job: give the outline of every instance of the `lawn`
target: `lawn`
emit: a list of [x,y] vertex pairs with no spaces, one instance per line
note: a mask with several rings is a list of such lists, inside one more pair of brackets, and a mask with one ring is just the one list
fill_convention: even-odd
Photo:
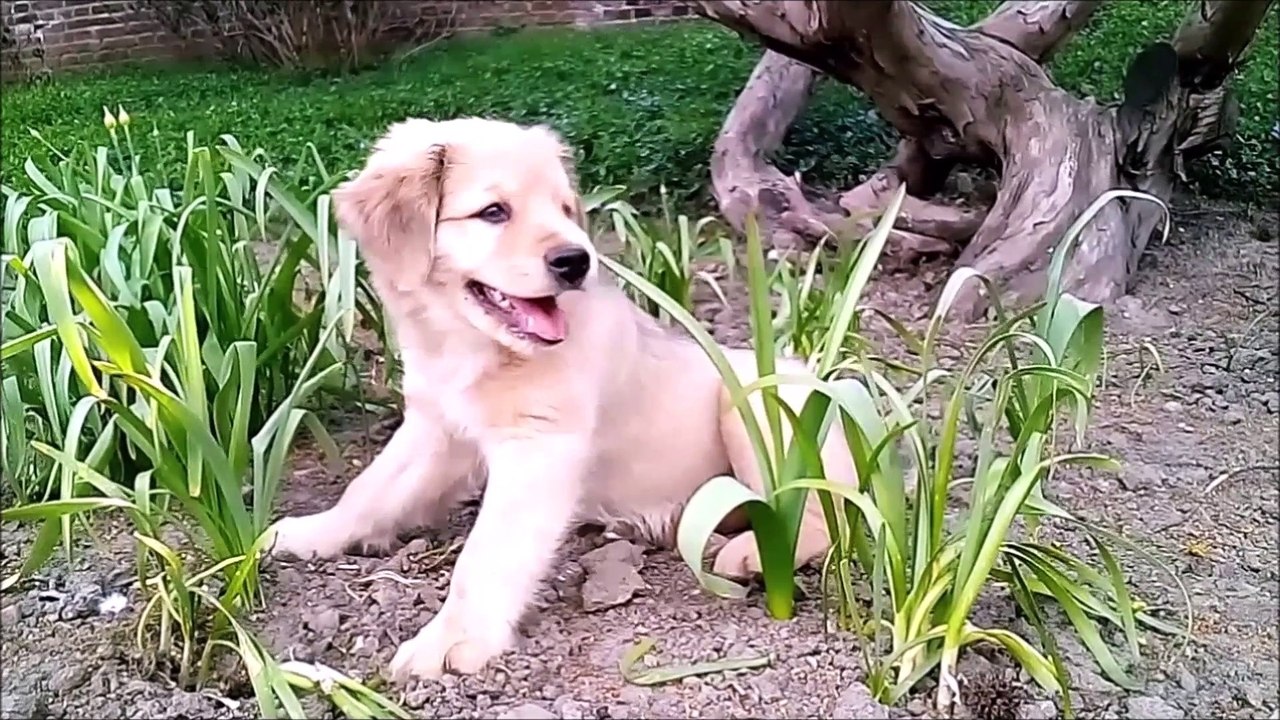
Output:
[[[584,184],[625,184],[642,191],[665,181],[676,193],[696,194],[706,185],[710,149],[724,116],[760,54],[758,49],[718,26],[697,21],[661,26],[596,30],[553,29],[457,39],[403,63],[348,77],[296,77],[250,70],[138,68],[60,79],[55,82],[6,92],[3,101],[3,178],[16,183],[24,157],[44,149],[27,131],[34,127],[59,148],[74,140],[101,142],[101,107],[124,105],[145,131],[155,127],[169,160],[179,161],[188,129],[203,141],[231,132],[248,148],[263,147],[275,158],[300,158],[307,143],[314,143],[330,168],[356,167],[367,143],[389,123],[407,116],[496,115],[520,121],[551,123],[567,136],[581,153]],[[828,82],[790,134],[782,164],[824,187],[848,187],[881,162],[893,137],[855,90]],[[1209,195],[1268,197],[1278,189],[1273,128],[1277,121],[1277,15],[1272,12],[1239,78],[1242,113],[1238,142],[1228,154],[1198,165],[1196,177]],[[1169,36],[1187,5],[1176,0],[1146,3],[1110,2],[1049,68],[1056,80],[1071,90],[1108,102],[1116,100],[1126,63],[1143,43]],[[995,3],[984,0],[932,3],[960,22],[972,21]]]

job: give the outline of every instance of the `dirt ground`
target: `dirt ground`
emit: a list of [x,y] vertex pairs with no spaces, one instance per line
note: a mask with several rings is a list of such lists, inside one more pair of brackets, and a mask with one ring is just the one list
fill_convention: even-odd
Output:
[[[1278,653],[1278,440],[1277,217],[1235,206],[1185,206],[1167,246],[1151,248],[1134,294],[1108,313],[1108,371],[1088,445],[1124,461],[1122,475],[1062,475],[1045,493],[1076,513],[1153,550],[1185,583],[1193,600],[1195,640],[1187,645],[1147,633],[1142,663],[1132,670],[1143,688],[1128,694],[1106,681],[1061,617],[1050,618],[1071,664],[1080,716],[1104,718],[1275,718],[1280,672]],[[586,530],[566,547],[558,575],[548,583],[520,647],[477,678],[452,678],[391,689],[417,717],[531,718],[748,717],[916,717],[928,714],[930,683],[901,707],[885,710],[868,701],[856,640],[824,632],[817,601],[801,600],[796,621],[768,620],[757,594],[736,603],[707,596],[671,551],[638,551]],[[132,581],[130,546],[103,522],[101,545],[84,544],[70,568],[57,561],[2,599],[3,717],[252,717],[256,709],[244,687],[197,693],[177,691],[167,679],[139,675],[132,634],[140,597]],[[441,605],[453,554],[475,512],[473,506],[460,513],[449,528],[412,541],[390,558],[347,557],[334,563],[271,563],[266,577],[271,609],[251,621],[279,657],[318,661],[367,679],[383,671],[398,643],[414,634]],[[977,716],[1049,718],[1058,711],[998,653],[979,648],[961,662]],[[291,513],[326,508],[386,437],[382,428],[351,427],[339,434],[349,466],[337,475],[300,459],[281,510]],[[767,667],[646,687],[628,683],[619,671],[619,656],[643,635],[658,641],[650,663],[665,664],[742,657],[767,657]],[[1180,599],[1167,578],[1137,562],[1127,564],[1137,594],[1152,605],[1178,611]],[[878,292],[915,304],[942,274],[883,278]],[[6,525],[1,549],[4,573],[14,570],[30,540],[27,530]],[[993,601],[978,608],[979,620],[1033,634],[1009,607]],[[743,312],[718,312],[713,322],[723,340],[741,342]],[[103,596],[122,593],[127,607],[114,615],[98,609]],[[1165,369],[1143,373],[1148,343],[1158,350]],[[1207,495],[1204,489],[1226,472],[1231,474]],[[317,717],[332,712],[317,703]]]

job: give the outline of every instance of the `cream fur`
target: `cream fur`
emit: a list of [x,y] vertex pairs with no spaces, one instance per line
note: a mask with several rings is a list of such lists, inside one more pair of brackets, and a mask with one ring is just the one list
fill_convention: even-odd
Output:
[[[671,547],[682,506],[699,486],[714,475],[732,474],[759,491],[760,477],[746,434],[710,361],[694,343],[660,327],[631,303],[613,280],[599,276],[592,245],[584,230],[566,150],[552,131],[477,118],[435,122],[417,119],[395,124],[377,144],[363,171],[334,194],[341,224],[358,240],[403,352],[405,420],[376,460],[354,479],[334,507],[318,514],[282,519],[275,527],[275,553],[331,558],[355,546],[385,547],[399,531],[438,521],[463,495],[484,485],[481,511],[455,566],[447,600],[426,627],[400,647],[391,663],[394,676],[437,677],[446,670],[472,674],[515,644],[520,617],[553,563],[562,538],[576,522],[592,521],[627,530],[654,544]],[[567,339],[546,347],[514,336],[464,289],[470,279],[522,297],[556,294],[567,319]],[[592,272],[582,289],[559,292],[542,261],[547,248],[576,244],[592,252]],[[715,557],[714,571],[739,578],[760,571],[754,537],[747,531],[730,540]],[[808,501],[796,559],[799,566],[824,553],[828,544],[818,502]],[[851,483],[855,473],[839,433],[822,450],[832,479]],[[511,206],[510,220],[499,225],[468,217],[495,200]],[[755,378],[754,360],[746,350],[729,353],[744,383]],[[798,412],[806,392],[784,389],[783,396]],[[801,363],[783,359],[791,372],[805,372]]]

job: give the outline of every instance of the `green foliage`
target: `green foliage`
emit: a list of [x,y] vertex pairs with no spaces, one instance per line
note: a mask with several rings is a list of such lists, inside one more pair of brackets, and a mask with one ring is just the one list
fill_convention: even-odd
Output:
[[[745,387],[699,322],[636,273],[610,262],[609,267],[656,303],[694,337],[715,364],[743,418],[765,481],[760,495],[730,477],[712,478],[688,501],[678,529],[679,552],[705,588],[724,597],[744,597],[746,588],[703,570],[704,546],[725,515],[741,507],[748,514],[761,556],[766,606],[776,619],[793,614],[795,542],[806,494],[816,492],[833,542],[824,569],[824,587],[834,587],[840,626],[870,636],[864,647],[870,688],[884,701],[897,702],[926,675],[938,669],[938,708],[948,711],[960,692],[955,670],[962,647],[982,642],[1000,645],[1044,689],[1061,696],[1069,714],[1068,674],[1042,621],[1042,603],[1050,599],[1061,608],[1103,671],[1121,686],[1134,686],[1102,638],[1101,622],[1120,630],[1135,661],[1139,650],[1138,626],[1178,633],[1134,601],[1111,547],[1127,541],[1087,524],[1046,499],[1040,488],[1064,465],[1116,468],[1108,457],[1064,447],[1082,444],[1102,353],[1102,309],[1061,291],[1060,278],[1078,234],[1104,204],[1117,198],[1154,199],[1137,193],[1116,190],[1099,198],[1069,230],[1052,259],[1044,302],[1012,315],[995,300],[998,322],[966,362],[951,370],[935,367],[933,353],[948,312],[965,283],[982,282],[989,297],[999,297],[987,280],[968,268],[955,271],[922,338],[895,324],[917,356],[910,387],[900,390],[887,366],[861,351],[850,354],[840,339],[858,330],[859,300],[903,199],[901,187],[841,278],[842,286],[812,296],[822,317],[831,317],[809,358],[816,377],[779,374],[775,364],[775,333],[801,315],[770,315],[771,290],[791,286],[770,282],[754,220],[747,227],[747,278],[758,379]],[[1039,633],[1042,649],[1007,629],[976,627],[969,618],[980,594],[993,583],[1005,586]],[[1105,566],[1100,571],[1057,546],[1036,542],[1036,530],[1046,517],[1082,528]],[[819,449],[830,431],[842,433],[858,475],[856,487],[828,482]],[[956,443],[967,422],[978,437],[976,467],[971,478],[958,475]],[[784,384],[812,389],[802,409],[789,406],[776,392]],[[942,419],[929,419],[929,398],[941,388]],[[967,487],[965,511],[952,511],[953,496]],[[1060,419],[1072,420],[1074,436],[1060,439]],[[746,404],[758,392],[764,417]]]
[[[619,184],[651,193],[664,181],[678,202],[701,193],[708,181],[710,149],[724,117],[759,56],[759,49],[719,26],[693,21],[641,28],[527,30],[497,38],[456,38],[381,70],[340,78],[221,69],[168,70],[155,67],[62,79],[6,92],[2,102],[6,121],[1,131],[4,178],[20,177],[24,157],[45,152],[25,131],[36,126],[58,148],[92,137],[87,122],[98,117],[101,105],[118,102],[145,110],[159,127],[167,163],[184,161],[178,128],[192,128],[200,138],[233,133],[248,147],[266,147],[273,158],[308,158],[310,142],[333,171],[356,168],[369,142],[390,123],[408,116],[442,117],[475,114],[554,124],[580,152],[584,187]],[[785,172],[799,171],[819,186],[848,187],[881,163],[895,137],[857,91],[833,82],[821,83],[808,109],[790,133],[779,161]],[[1170,36],[1188,5],[1178,0],[1106,3],[1083,33],[1050,65],[1050,72],[1065,88],[1109,102],[1117,99],[1126,66],[1143,42]],[[1243,106],[1239,142],[1226,156],[1194,165],[1206,189],[1236,198],[1244,189],[1266,198],[1280,190],[1270,132],[1277,119],[1277,13],[1270,13],[1236,82]],[[943,14],[966,22],[995,4],[990,0],[933,2]],[[318,175],[298,182],[312,190],[321,182]]]
[[[803,266],[798,266],[793,257],[784,253],[777,260],[767,283],[777,299],[777,308],[772,323],[775,344],[781,353],[810,360],[811,365],[834,343],[840,356],[850,356],[868,347],[862,337],[856,332],[848,332],[841,336],[833,336],[831,331],[838,321],[846,297],[857,287],[852,283],[862,245],[852,239],[829,236],[811,251]],[[837,246],[833,254],[831,245]]]
[[[29,464],[21,443],[9,443],[30,426],[39,440],[59,446],[72,441],[88,449],[98,468],[129,476],[159,467],[122,447],[130,441],[108,427],[112,410],[96,405],[73,419],[68,413],[84,392],[96,397],[116,396],[126,409],[136,400],[111,373],[151,371],[150,382],[177,384],[191,412],[225,447],[260,430],[302,383],[307,367],[328,378],[345,358],[345,345],[324,331],[341,317],[343,336],[352,333],[357,306],[380,328],[379,315],[368,308],[371,294],[358,274],[354,241],[331,232],[327,196],[317,192],[298,198],[261,151],[245,154],[234,137],[225,134],[215,146],[198,146],[193,132],[185,136],[183,162],[167,165],[155,159],[166,154],[158,143],[134,143],[128,116],[105,114],[111,145],[59,147],[48,144],[50,161],[26,160],[20,190],[4,184],[3,282],[7,291],[0,309],[8,380],[4,388],[6,406],[22,412],[6,413],[5,471],[19,501],[47,495],[40,464]],[[298,298],[306,273],[318,277],[314,298]],[[241,465],[250,457],[243,448],[228,458]]]
[[[232,647],[243,660],[264,716],[303,717],[292,687],[315,684],[283,671],[236,619],[259,603],[259,562],[289,452],[299,430],[305,427],[332,456],[338,450],[308,403],[320,390],[342,390],[347,348],[359,313],[377,327],[382,323],[358,269],[354,240],[334,231],[327,192],[298,193],[261,150],[246,154],[230,134],[205,147],[188,132],[183,162],[165,164],[163,146],[136,148],[126,113],[103,112],[110,146],[48,147],[53,161],[25,161],[23,190],[4,186],[3,302],[0,306],[1,353],[6,366],[1,455],[17,505],[0,510],[0,519],[40,523],[35,542],[19,571],[3,581],[6,589],[38,569],[61,544],[70,554],[73,522],[98,509],[124,510],[133,523],[139,583],[149,598],[137,624],[138,644],[175,668],[180,685],[199,688],[207,680],[216,648]],[[385,700],[344,679],[349,684],[324,690],[362,716],[389,716]],[[315,155],[323,190],[335,181]],[[182,540],[172,545],[160,539],[172,527]]]
[[[698,267],[709,260],[717,260],[724,265],[732,276],[736,262],[732,242],[724,232],[716,232],[717,218],[707,216],[693,222],[684,214],[675,215],[664,187],[660,189],[660,212],[656,218],[647,218],[628,202],[614,199],[601,208],[610,221],[608,227],[622,243],[621,256],[623,264],[637,272],[688,311],[693,311],[693,289],[695,281],[703,281],[725,305],[727,301],[716,279],[706,269]],[[659,305],[644,294],[633,290],[631,294],[634,301],[650,314],[659,318],[669,318]]]

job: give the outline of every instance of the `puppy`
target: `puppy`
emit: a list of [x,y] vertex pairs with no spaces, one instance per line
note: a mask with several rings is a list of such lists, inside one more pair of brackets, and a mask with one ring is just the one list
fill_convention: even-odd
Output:
[[[551,130],[483,119],[409,120],[393,125],[377,143],[361,173],[333,192],[338,221],[357,240],[402,351],[405,407],[403,422],[378,457],[352,481],[334,507],[317,514],[282,519],[275,526],[274,552],[301,557],[333,557],[353,547],[385,547],[400,531],[439,521],[456,502],[483,485],[482,508],[454,568],[448,595],[439,612],[415,637],[402,644],[392,660],[392,676],[438,677],[444,672],[474,673],[515,644],[518,623],[572,525],[586,521],[630,529],[643,541],[671,547],[682,508],[695,490],[711,477],[728,473],[761,492],[761,474],[745,429],[712,363],[693,341],[666,330],[630,302],[615,281],[601,277],[564,145]],[[715,573],[743,578],[761,570],[753,534],[744,531],[725,545],[714,560]],[[819,502],[808,501],[798,542],[797,567],[826,552],[828,541]],[[831,433],[822,454],[830,480],[853,483],[855,469],[840,433]],[[729,350],[730,359],[744,384],[758,377],[750,351]],[[779,395],[798,412],[807,391],[784,387]],[[782,360],[780,371],[806,372],[800,361]],[[721,527],[728,532],[745,529],[739,518]],[[752,409],[763,418],[758,396]]]

